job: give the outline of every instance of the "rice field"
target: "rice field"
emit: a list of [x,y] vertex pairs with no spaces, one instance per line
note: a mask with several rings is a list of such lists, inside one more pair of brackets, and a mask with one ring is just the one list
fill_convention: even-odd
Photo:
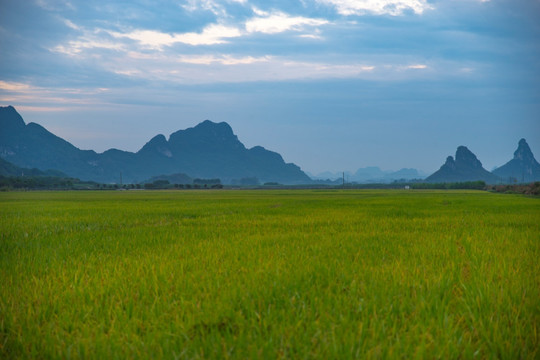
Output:
[[540,198],[470,191],[287,190],[261,191],[236,191],[0,192],[0,358],[176,358],[180,359],[275,358],[365,359],[376,358],[467,358],[540,359],[539,341],[540,303]]

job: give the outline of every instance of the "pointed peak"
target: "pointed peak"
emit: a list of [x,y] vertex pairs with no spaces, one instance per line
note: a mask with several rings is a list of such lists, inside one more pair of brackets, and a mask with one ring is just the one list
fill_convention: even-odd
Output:
[[482,168],[482,166],[481,162],[477,159],[476,155],[469,150],[466,146],[459,146],[457,149],[455,158],[455,162],[469,167],[478,168]]
[[514,159],[531,161],[530,160],[534,159],[534,156],[528,144],[524,138],[523,138],[519,141],[517,150],[514,153]]
[[159,134],[155,136],[147,143],[165,143],[167,142],[166,138],[163,134]]
[[465,146],[458,146],[456,153],[456,158],[458,157],[458,153],[460,155],[468,155],[470,154],[475,155]]
[[167,140],[163,134],[159,134],[155,136],[142,147],[139,151],[139,153],[149,152],[150,151],[154,151],[163,152],[167,150],[168,146]]
[[5,107],[0,107],[0,126],[2,129],[9,128],[21,128],[25,126],[25,123],[23,119],[13,106],[10,105]]
[[454,164],[454,158],[452,156],[448,156],[446,160],[446,164]]

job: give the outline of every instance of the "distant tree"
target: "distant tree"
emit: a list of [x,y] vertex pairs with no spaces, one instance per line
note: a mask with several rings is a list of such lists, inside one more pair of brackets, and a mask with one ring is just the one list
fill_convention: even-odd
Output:
[[153,185],[157,188],[163,188],[168,187],[169,184],[170,186],[170,182],[167,180],[157,180],[153,182]]
[[193,180],[193,184],[197,184],[202,186],[206,185],[209,186],[217,184],[221,184],[221,180],[219,178],[209,179],[205,179],[197,178]]

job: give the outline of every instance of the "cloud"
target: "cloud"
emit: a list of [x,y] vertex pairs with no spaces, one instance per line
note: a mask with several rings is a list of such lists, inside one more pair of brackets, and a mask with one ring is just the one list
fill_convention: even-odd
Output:
[[256,57],[249,56],[239,57],[235,57],[231,55],[223,55],[219,56],[209,55],[204,56],[194,55],[189,56],[183,55],[178,58],[179,62],[183,63],[203,65],[209,65],[215,63],[226,65],[246,65],[255,63],[260,62],[266,62],[270,61],[271,57],[270,56]]
[[199,11],[199,10],[208,11],[212,12],[213,14],[219,17],[224,17],[228,16],[226,8],[221,4],[224,2],[229,3],[246,4],[248,0],[227,0],[219,2],[215,0],[187,0],[187,3],[181,6],[185,9],[190,12]]
[[74,41],[70,41],[65,45],[58,45],[50,50],[54,52],[61,53],[71,56],[79,55],[86,49],[104,49],[115,50],[119,51],[124,49],[123,44],[98,39],[94,39],[83,37],[78,40]]
[[77,88],[67,88],[45,87],[30,83],[0,81],[0,103],[9,104],[16,106],[18,110],[35,111],[63,111],[68,109],[73,106],[78,107],[101,103],[99,96],[110,91],[108,88],[87,88],[83,89]]
[[278,12],[268,13],[254,8],[255,15],[259,15],[251,19],[246,22],[245,26],[247,33],[253,33],[258,32],[268,34],[274,34],[289,31],[303,31],[307,27],[315,27],[328,24],[330,22],[324,19],[319,19],[296,16],[291,16],[282,12]]
[[57,11],[67,9],[72,10],[76,10],[75,6],[69,1],[65,0],[36,0],[35,3],[40,7],[46,10],[51,11]]
[[[152,54],[131,52],[127,57],[103,63],[105,70],[128,77],[133,80],[140,80],[187,85],[194,84],[208,84],[268,81],[272,82],[281,81],[329,79],[361,79],[377,81],[400,81],[409,79],[438,79],[450,76],[465,75],[458,68],[462,64],[440,63],[434,67],[415,62],[411,59],[373,57],[364,61],[352,58],[348,59],[303,59],[292,56],[282,56],[266,55],[262,56],[210,54],[202,55],[182,55],[172,56],[165,53],[156,53]],[[422,71],[427,68],[431,71]]]
[[68,19],[62,19],[62,20],[66,26],[74,30],[81,30],[81,28],[77,25]]
[[136,30],[131,32],[125,33],[109,31],[112,36],[116,38],[128,38],[137,41],[143,46],[154,49],[160,49],[166,46],[170,46],[178,43],[182,43],[195,46],[200,45],[213,45],[226,43],[227,39],[241,36],[242,32],[238,28],[214,24],[210,24],[200,33],[191,32],[187,33],[176,33],[170,34],[152,30]]
[[46,112],[53,112],[68,111],[72,109],[68,107],[62,107],[40,106],[35,106],[21,105],[17,105],[17,111],[20,112],[35,112],[39,113]]
[[[256,16],[236,25],[225,25],[218,23],[208,25],[200,32],[170,33],[147,29],[132,29],[128,31],[118,31],[100,28],[96,28],[92,30],[82,27],[67,19],[61,19],[65,26],[82,33],[78,38],[56,46],[50,49],[54,52],[61,53],[72,56],[79,55],[86,49],[105,49],[121,51],[126,51],[133,46],[125,40],[133,40],[143,48],[161,51],[176,44],[184,44],[194,46],[227,44],[232,39],[257,33],[270,34],[275,34],[288,31],[304,32],[311,28],[329,24],[328,20],[317,18],[310,18],[299,16],[291,16],[282,12],[265,12],[254,8]],[[310,29],[312,33],[303,34],[301,37],[316,39],[321,39],[318,29]],[[241,2],[241,0],[228,0],[232,1]]]
[[368,14],[400,16],[407,11],[411,11],[417,14],[422,14],[424,11],[432,8],[427,2],[427,0],[315,0],[319,3],[335,7],[339,14],[347,16],[352,15],[363,15]]
[[1,81],[0,79],[0,90],[8,91],[13,92],[24,92],[30,90],[31,90],[31,86],[27,84],[23,83],[15,82],[11,82]]
[[415,65],[411,65],[407,66],[407,69],[426,69],[427,67],[427,65],[421,64],[413,64]]

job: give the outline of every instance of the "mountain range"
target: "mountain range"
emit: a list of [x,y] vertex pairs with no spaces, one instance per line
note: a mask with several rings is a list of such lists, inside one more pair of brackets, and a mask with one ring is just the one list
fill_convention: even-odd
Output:
[[[285,162],[280,154],[258,146],[248,149],[241,143],[229,125],[225,122],[217,123],[207,120],[191,128],[174,132],[167,138],[161,134],[155,136],[136,153],[113,149],[100,153],[90,150],[81,150],[35,123],[26,123],[12,106],[0,107],[0,175],[11,175],[26,174],[36,176],[65,176],[104,183],[137,183],[153,178],[173,177],[170,179],[219,178],[223,184],[232,184],[273,182],[284,184],[308,184],[316,181],[337,183],[344,173],[322,173],[312,179],[295,164]],[[512,160],[491,172],[487,171],[473,153],[466,146],[458,146],[455,157],[449,156],[439,170],[427,177],[424,181],[433,183],[475,181],[481,180],[491,184],[496,183],[530,182],[540,180],[540,167],[525,139],[521,139]],[[405,168],[395,172],[382,171],[379,167],[359,168],[355,173],[347,173],[346,182],[369,183],[419,179],[424,176],[418,170]]]
[[527,182],[540,181],[540,165],[536,160],[530,148],[525,139],[521,139],[518,144],[518,148],[514,153],[514,158],[502,166],[490,172],[483,168],[482,164],[472,152],[466,146],[459,146],[456,152],[455,159],[451,156],[447,157],[446,162],[442,165],[440,169],[425,179],[426,182],[434,183],[453,182],[476,181],[484,181],[489,184],[502,183]]
[[81,150],[35,123],[26,123],[12,106],[0,107],[0,157],[20,167],[58,170],[70,176],[81,179],[106,183],[119,182],[121,177],[125,183],[136,183],[161,174],[185,173],[194,178],[219,178],[226,184],[240,178],[256,178],[262,182],[277,182],[285,184],[303,184],[312,181],[296,164],[285,163],[281,155],[258,146],[248,149],[240,142],[229,125],[225,122],[217,123],[207,120],[192,128],[177,131],[170,135],[168,140],[161,134],[154,137],[135,153],[114,149],[100,153],[90,150]]

